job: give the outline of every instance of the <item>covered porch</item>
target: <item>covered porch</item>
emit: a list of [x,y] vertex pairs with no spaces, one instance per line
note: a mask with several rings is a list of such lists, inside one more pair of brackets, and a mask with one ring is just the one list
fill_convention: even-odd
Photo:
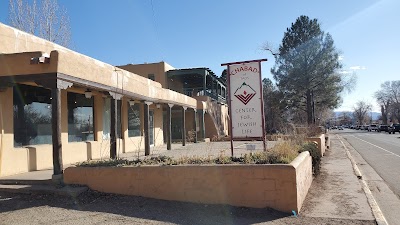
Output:
[[[53,167],[53,174],[56,178],[62,176],[64,165],[92,159],[115,158],[123,153],[134,152],[141,154],[142,149],[145,155],[150,155],[151,147],[164,145],[163,134],[165,128],[167,143],[166,148],[171,150],[171,107],[180,108],[183,113],[181,129],[185,130],[185,111],[196,111],[197,100],[167,89],[163,89],[159,83],[153,81],[74,52],[66,52],[52,51],[49,55],[42,52],[35,52],[8,54],[0,54],[0,110],[1,122],[0,176],[4,176]],[[163,108],[167,109],[166,128],[163,127]],[[185,145],[187,132],[183,132],[181,145]]]

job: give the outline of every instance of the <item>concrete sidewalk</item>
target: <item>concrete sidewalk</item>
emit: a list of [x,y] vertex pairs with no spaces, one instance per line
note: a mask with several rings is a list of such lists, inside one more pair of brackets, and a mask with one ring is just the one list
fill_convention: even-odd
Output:
[[310,189],[300,213],[302,216],[318,218],[332,218],[352,220],[365,221],[365,223],[376,222],[372,212],[365,193],[360,182],[353,169],[352,164],[346,153],[346,150],[340,141],[336,136],[331,135],[331,146],[322,159],[321,164],[321,170],[320,175],[315,178]]

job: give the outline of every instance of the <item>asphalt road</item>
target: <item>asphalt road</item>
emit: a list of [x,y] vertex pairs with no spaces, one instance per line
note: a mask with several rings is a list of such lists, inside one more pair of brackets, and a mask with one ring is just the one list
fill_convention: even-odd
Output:
[[389,134],[385,132],[372,132],[347,129],[338,131],[338,130],[333,132],[340,135],[350,143],[354,149],[358,151],[365,160],[382,178],[388,185],[393,192],[400,198],[400,133],[393,134]]

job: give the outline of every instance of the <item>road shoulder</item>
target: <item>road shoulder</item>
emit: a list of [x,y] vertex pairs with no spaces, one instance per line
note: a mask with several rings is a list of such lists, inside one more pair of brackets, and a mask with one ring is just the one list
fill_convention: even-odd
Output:
[[397,224],[400,219],[400,214],[398,213],[400,208],[400,200],[398,196],[392,191],[386,183],[368,163],[364,159],[354,148],[348,141],[343,138],[341,138],[346,147],[354,160],[362,176],[362,180],[365,181],[375,200],[383,214],[389,224]]

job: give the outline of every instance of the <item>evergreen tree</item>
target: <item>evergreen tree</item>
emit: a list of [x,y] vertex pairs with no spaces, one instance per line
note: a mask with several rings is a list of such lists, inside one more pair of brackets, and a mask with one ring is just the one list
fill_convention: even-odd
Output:
[[334,109],[341,103],[340,93],[344,90],[343,80],[342,76],[337,72],[341,67],[339,60],[339,54],[334,45],[334,41],[329,33],[325,34],[321,29],[318,21],[303,15],[298,18],[285,33],[281,44],[279,48],[279,55],[275,55],[276,61],[274,66],[271,71],[279,89],[283,94],[284,101],[288,108],[292,110],[301,110],[305,112],[307,116],[307,124],[315,123],[315,107]]

